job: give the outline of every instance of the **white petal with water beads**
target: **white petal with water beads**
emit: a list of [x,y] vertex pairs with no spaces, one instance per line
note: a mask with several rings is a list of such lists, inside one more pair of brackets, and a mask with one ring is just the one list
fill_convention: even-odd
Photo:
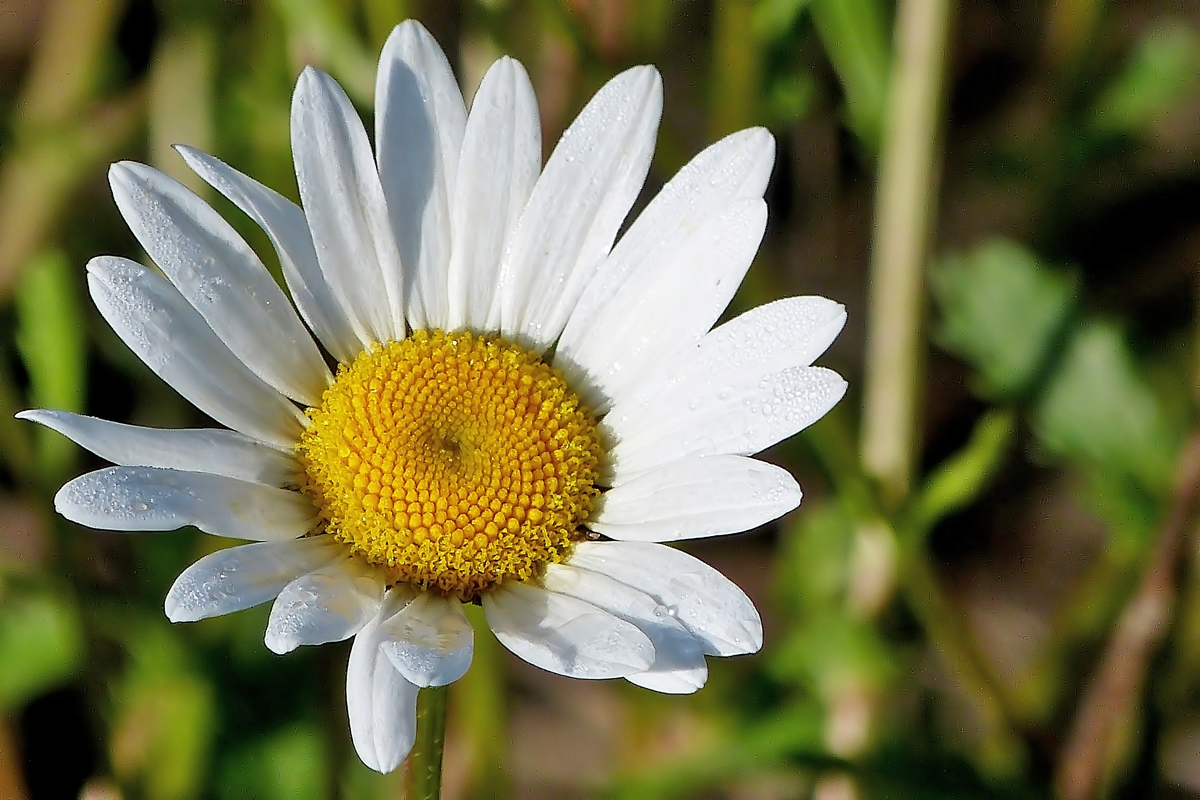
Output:
[[613,78],[595,95],[559,140],[534,188],[513,237],[501,271],[499,329],[505,337],[539,351],[547,349],[561,333],[584,288],[611,247],[620,226],[641,188],[649,167],[662,106],[661,78],[655,68],[642,66],[630,69]]
[[703,685],[707,676],[707,669],[703,653],[698,642],[674,616],[673,612],[645,593],[606,575],[567,563],[548,565],[542,584],[547,590],[579,599],[633,624],[650,639],[654,648],[654,661],[650,670],[626,676],[632,683],[671,693],[691,693]]
[[88,285],[94,303],[111,327],[147,366],[194,405],[218,421],[242,433],[278,447],[291,449],[302,431],[303,416],[289,400],[258,378],[224,345],[200,316],[168,282],[135,262],[123,258],[99,257],[87,263]]
[[604,574],[648,594],[669,611],[700,643],[705,654],[725,656],[755,652],[762,646],[761,620],[753,604],[739,588],[716,570],[684,552],[659,544],[635,542],[585,542],[577,545],[569,563],[574,566]]
[[352,359],[361,345],[338,301],[320,269],[306,218],[299,207],[278,193],[223,163],[219,159],[184,145],[176,145],[177,150],[192,170],[254,220],[270,239],[279,259],[284,277],[298,311],[313,332],[330,353],[340,362]]
[[680,386],[697,386],[716,375],[726,384],[755,380],[763,375],[789,368],[808,366],[827,349],[847,321],[845,308],[839,303],[818,296],[802,296],[781,299],[749,310],[712,330],[693,346],[685,349],[661,364],[657,374],[642,381],[620,403],[623,409],[652,405],[661,396]]
[[603,437],[616,443],[610,452],[613,483],[620,483],[632,475],[686,457],[726,454],[752,455],[794,434],[823,417],[845,394],[846,382],[836,372],[820,367],[794,367],[756,377],[753,373],[738,375],[706,375],[667,389],[650,405],[632,408],[630,402],[614,408],[600,424]]
[[330,563],[342,555],[341,545],[326,535],[279,542],[264,542],[228,548],[208,555],[195,562],[176,578],[166,597],[165,613],[172,622],[188,622],[231,613],[274,599],[285,586],[300,576]]
[[316,523],[316,511],[309,499],[299,493],[215,475],[147,467],[110,467],[85,474],[65,484],[55,496],[55,509],[69,520],[92,528],[122,531],[167,531],[190,525],[212,535],[258,541],[292,539],[305,534]]
[[408,680],[421,687],[446,685],[459,679],[470,666],[473,653],[473,628],[463,613],[461,602],[454,598],[447,598],[425,591],[382,622],[380,630],[383,637],[381,648],[396,669]]
[[650,269],[643,269],[626,283],[613,302],[596,321],[598,335],[591,336],[577,355],[592,368],[579,376],[578,383],[587,389],[586,401],[595,405],[598,411],[606,411],[613,399],[629,392],[631,386],[644,382],[643,375],[657,367],[662,355],[696,341],[705,334],[727,306],[756,253],[766,227],[767,205],[759,198],[738,198],[695,223],[668,253],[662,253]]
[[[752,258],[762,231],[761,222],[749,227],[738,216],[756,208],[743,201],[761,200],[774,159],[774,140],[766,130],[759,128],[733,133],[700,153],[669,181],[622,236],[586,288],[556,347],[555,364],[586,388],[585,400],[599,412],[641,386],[647,373],[661,369],[663,359],[705,333],[724,309]],[[745,240],[735,247],[734,236],[740,233]]]
[[482,596],[482,600],[488,623],[500,642],[513,653],[534,665],[565,676],[588,679],[614,678],[642,672],[653,666],[654,648],[649,638],[634,625],[582,600],[522,583],[510,582]]
[[397,768],[415,743],[417,687],[397,672],[381,649],[380,617],[376,616],[366,624],[354,639],[347,668],[346,694],[352,740],[359,756],[368,767],[378,772],[387,773]]
[[251,248],[217,212],[179,182],[148,166],[124,161],[109,168],[109,178],[115,200],[135,236],[183,296],[199,312],[230,350],[267,384],[301,403],[316,404],[332,378],[319,352],[285,296]]
[[321,270],[364,347],[405,337],[403,273],[379,177],[364,127],[346,94],[331,77],[309,66],[300,76],[292,101],[292,149],[302,202]]
[[412,328],[445,328],[447,324],[447,295],[446,276],[451,250],[450,199],[455,183],[466,118],[464,102],[446,57],[426,29],[414,20],[397,25],[381,52],[375,95],[376,159],[394,235],[405,270],[406,315]]
[[303,575],[286,585],[280,592],[271,610],[265,636],[266,647],[277,653],[286,653],[301,645],[314,645],[344,640],[356,634],[379,610],[384,588],[379,578],[351,556]]
[[453,331],[464,327],[476,330],[495,329],[499,321],[488,321],[497,291],[499,271],[506,247],[537,179],[541,165],[541,139],[537,105],[530,79],[518,61],[503,57],[489,68],[474,98],[467,124],[451,210],[452,253],[449,268],[449,315],[446,328]]
[[691,694],[703,687],[708,677],[707,663],[698,641],[684,629],[666,631],[653,641],[656,649],[655,664],[647,671],[626,676],[626,680],[640,687],[665,694]]
[[593,329],[598,314],[603,314],[628,280],[648,269],[660,258],[669,255],[676,244],[697,222],[735,198],[762,198],[774,161],[774,139],[766,129],[754,128],[733,133],[706,148],[675,174],[651,200],[612,249],[586,288],[564,331],[558,348],[573,353]]
[[292,456],[241,434],[223,429],[153,429],[124,424],[68,412],[37,409],[17,413],[17,418],[36,422],[58,432],[107,461],[123,466],[146,466],[201,472],[278,487],[296,483],[303,469]]
[[797,507],[801,500],[801,488],[786,470],[752,458],[728,455],[714,455],[684,458],[638,474],[621,482],[600,496],[597,510],[587,524],[590,529],[614,539],[636,541],[665,542],[729,534],[751,529],[775,519]]

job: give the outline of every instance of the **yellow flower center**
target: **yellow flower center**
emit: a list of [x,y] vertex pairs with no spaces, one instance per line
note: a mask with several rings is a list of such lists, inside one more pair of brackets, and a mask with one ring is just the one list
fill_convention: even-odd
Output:
[[469,334],[418,331],[403,341],[385,344],[342,365],[319,405],[306,411],[311,422],[297,446],[308,476],[305,490],[318,505],[327,531],[367,561],[383,568],[391,579],[470,600],[506,580],[536,577],[545,564],[566,559],[573,543],[587,536],[581,528],[599,491],[594,485],[602,453],[594,420],[557,372],[536,356],[503,339]]

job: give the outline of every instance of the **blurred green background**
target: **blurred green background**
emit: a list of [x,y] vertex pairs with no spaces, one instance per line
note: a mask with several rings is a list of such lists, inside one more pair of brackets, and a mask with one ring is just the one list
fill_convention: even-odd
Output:
[[768,125],[779,142],[767,240],[731,312],[789,294],[824,294],[847,304],[851,322],[824,361],[848,377],[852,393],[825,421],[766,455],[796,471],[808,496],[800,510],[761,531],[686,547],[742,584],[764,613],[768,642],[759,656],[712,660],[709,685],[693,697],[665,697],[619,682],[580,682],[548,675],[510,658],[487,633],[477,637],[475,666],[451,691],[446,798],[977,798],[1200,797],[1200,559],[1197,545],[1200,253],[1200,7],[1168,0],[965,0],[951,7],[932,0],[216,0],[0,0],[0,799],[398,798],[400,778],[370,774],[352,754],[344,708],[345,645],[274,656],[261,643],[268,607],[191,625],[169,625],[161,601],[178,571],[222,542],[193,532],[125,535],[87,532],[55,516],[50,499],[62,481],[100,464],[59,436],[12,419],[17,410],[41,405],[158,427],[208,424],[127,352],[85,298],[83,264],[96,253],[143,257],[108,196],[106,164],[125,157],[154,164],[206,195],[271,262],[264,235],[187,172],[170,143],[199,146],[293,198],[287,115],[295,75],[309,62],[329,70],[369,115],[376,54],[394,23],[417,16],[444,46],[469,97],[491,60],[506,52],[524,61],[537,88],[547,148],[601,82],[631,63],[655,63],[665,75],[665,113],[645,198],[714,137],[750,125]]

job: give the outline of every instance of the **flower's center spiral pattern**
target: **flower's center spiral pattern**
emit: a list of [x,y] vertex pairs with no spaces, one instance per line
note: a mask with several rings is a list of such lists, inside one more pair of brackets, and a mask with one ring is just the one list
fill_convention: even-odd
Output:
[[369,562],[384,568],[394,582],[405,582],[469,600],[507,579],[526,579],[537,575],[545,564],[566,558],[593,506],[596,476],[602,454],[594,420],[557,372],[536,356],[502,339],[468,334],[418,331],[404,341],[386,343],[342,366],[319,406],[307,410],[311,422],[297,446],[308,476],[305,490],[319,506],[327,531]]

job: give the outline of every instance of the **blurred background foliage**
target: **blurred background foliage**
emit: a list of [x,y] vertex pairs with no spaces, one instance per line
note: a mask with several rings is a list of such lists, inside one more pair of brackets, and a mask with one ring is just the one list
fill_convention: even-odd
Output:
[[[764,612],[768,644],[759,656],[712,662],[709,685],[694,697],[664,697],[622,683],[561,680],[515,661],[481,630],[474,667],[451,691],[446,797],[980,798],[1200,797],[1200,564],[1194,507],[1200,490],[1196,413],[1200,392],[1197,268],[1200,263],[1200,9],[1170,0],[960,0],[566,0],[0,0],[0,798],[31,798],[397,798],[399,778],[371,774],[349,747],[343,693],[346,647],[319,647],[276,658],[261,643],[267,609],[172,627],[160,611],[167,586],[190,561],[223,543],[196,533],[129,535],[82,531],[54,515],[50,498],[64,480],[98,464],[59,436],[12,419],[16,410],[43,405],[153,426],[207,424],[125,350],[86,300],[82,266],[96,253],[142,257],[107,194],[105,165],[123,157],[152,163],[202,193],[268,258],[264,235],[189,173],[169,145],[190,143],[295,198],[287,114],[294,77],[307,62],[327,68],[369,114],[376,54],[394,23],[417,16],[445,47],[469,96],[494,57],[512,53],[530,68],[549,144],[602,81],[632,63],[655,62],[665,75],[666,108],[647,195],[714,137],[748,125],[768,125],[779,141],[768,237],[733,311],[788,294],[823,293],[848,305],[851,323],[823,361],[849,377],[852,393],[826,420],[768,455],[797,472],[808,496],[800,510],[765,530],[688,547],[742,584]],[[912,296],[887,294],[897,235],[911,236]],[[875,361],[863,351],[889,344],[890,330],[917,334],[898,356]],[[874,459],[876,436],[896,440],[894,468]],[[916,401],[894,419],[876,412],[908,394]]]

